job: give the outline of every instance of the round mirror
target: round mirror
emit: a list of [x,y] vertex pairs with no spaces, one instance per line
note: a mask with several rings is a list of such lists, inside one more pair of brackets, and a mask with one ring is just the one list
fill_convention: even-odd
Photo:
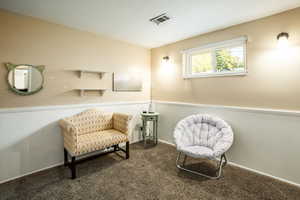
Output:
[[41,90],[43,86],[44,79],[42,74],[44,67],[42,66],[22,65],[18,65],[8,64],[6,65],[9,71],[8,74],[8,82],[10,86],[11,89],[18,94],[23,95],[28,95],[33,94]]

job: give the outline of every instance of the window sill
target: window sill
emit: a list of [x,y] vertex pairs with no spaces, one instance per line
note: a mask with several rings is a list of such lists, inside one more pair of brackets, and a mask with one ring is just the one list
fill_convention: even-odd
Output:
[[226,72],[214,73],[210,73],[194,74],[187,74],[183,75],[183,78],[186,79],[198,78],[213,77],[231,76],[243,76],[247,75],[247,72],[243,71],[245,72]]

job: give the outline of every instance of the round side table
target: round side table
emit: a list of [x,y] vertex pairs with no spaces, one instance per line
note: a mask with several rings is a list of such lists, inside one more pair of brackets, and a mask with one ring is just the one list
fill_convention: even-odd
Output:
[[[158,143],[157,128],[158,119],[159,113],[155,112],[154,113],[150,113],[146,112],[148,113],[141,113],[143,125],[142,132],[144,147],[146,147],[147,143],[147,139],[150,140],[152,140],[152,142],[155,146]],[[149,125],[151,123],[152,125],[152,130],[147,128],[150,128]],[[147,136],[147,130],[149,130],[149,134]],[[150,123],[148,123],[149,121]]]

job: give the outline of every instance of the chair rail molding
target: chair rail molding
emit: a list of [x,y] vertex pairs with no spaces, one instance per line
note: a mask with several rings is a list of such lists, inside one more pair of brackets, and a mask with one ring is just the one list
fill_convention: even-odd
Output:
[[284,115],[299,116],[300,118],[300,110],[294,110],[278,109],[264,108],[256,107],[252,107],[232,106],[221,105],[205,104],[200,104],[184,102],[166,101],[156,100],[152,100],[153,103],[160,104],[164,104],[186,106],[192,107],[207,108],[212,108],[228,110],[233,110],[247,112],[251,112],[260,113],[271,114]]
[[87,104],[73,104],[46,106],[40,106],[28,107],[24,107],[4,108],[0,108],[0,114],[5,113],[9,113],[26,112],[30,112],[41,111],[52,110],[69,109],[84,108],[88,108],[108,106],[128,105],[141,104],[148,104],[150,103],[150,99],[149,101],[145,100],[147,101],[132,101],[114,102],[110,102]]

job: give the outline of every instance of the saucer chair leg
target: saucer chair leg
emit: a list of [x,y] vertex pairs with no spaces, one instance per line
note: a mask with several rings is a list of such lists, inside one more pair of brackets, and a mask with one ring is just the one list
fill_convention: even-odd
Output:
[[225,155],[225,154],[226,153],[222,154],[220,160],[216,171],[218,171],[218,176],[216,177],[220,178],[222,174],[223,167],[225,167],[227,163],[227,159]]
[[[218,166],[217,169],[218,172],[216,176],[210,176],[206,174],[201,173],[196,171],[191,170],[184,167],[186,159],[186,157],[188,156],[184,155],[185,157],[184,158],[183,165],[181,165],[179,164],[181,155],[181,152],[179,152],[176,160],[176,165],[178,169],[186,171],[192,173],[196,175],[202,176],[210,179],[218,179],[220,178],[222,174],[222,170],[224,166],[225,166],[227,162],[227,158],[226,158],[225,154],[222,155]],[[224,163],[223,161],[224,158]]]
[[183,165],[184,167],[186,162],[187,156],[188,155],[184,155]]

